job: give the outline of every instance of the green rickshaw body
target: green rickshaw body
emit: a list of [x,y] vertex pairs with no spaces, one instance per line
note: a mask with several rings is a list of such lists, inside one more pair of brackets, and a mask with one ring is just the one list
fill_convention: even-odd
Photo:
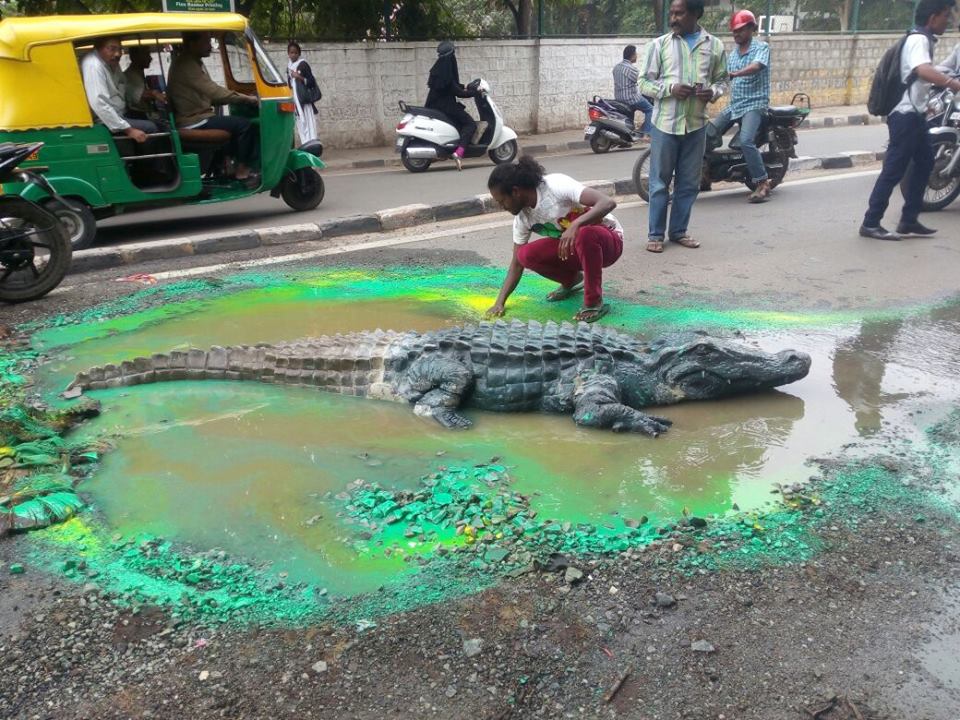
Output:
[[[325,165],[318,155],[293,148],[295,109],[289,85],[277,70],[242,16],[228,13],[147,13],[143,14],[36,18],[11,18],[0,21],[0,97],[5,98],[0,113],[0,143],[45,143],[38,153],[22,165],[26,168],[44,168],[44,175],[62,197],[81,203],[96,218],[167,205],[225,202],[269,191],[275,195],[301,171],[314,173]],[[227,88],[260,97],[259,107],[229,106],[229,114],[246,117],[257,126],[260,143],[260,185],[253,189],[240,182],[211,181],[205,176],[201,158],[192,146],[187,152],[170,115],[170,128],[150,138],[164,145],[156,160],[175,164],[174,179],[150,186],[136,182],[128,168],[136,154],[135,144],[129,138],[114,136],[103,124],[95,123],[84,93],[79,61],[97,37],[120,36],[125,46],[146,45],[157,51],[178,45],[184,31],[210,31],[217,40]],[[43,202],[46,195],[39,187],[7,182],[2,192],[21,194],[32,201]],[[57,97],[58,102],[36,103],[35,97]],[[161,74],[168,66],[161,56]],[[311,181],[319,184],[322,200],[322,178]],[[18,103],[17,96],[31,95]]]

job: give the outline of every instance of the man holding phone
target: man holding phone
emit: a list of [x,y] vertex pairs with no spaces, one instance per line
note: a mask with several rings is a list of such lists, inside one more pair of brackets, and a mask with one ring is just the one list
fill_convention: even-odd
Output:
[[[665,239],[689,248],[697,248],[701,244],[687,233],[693,205],[698,194],[706,139],[707,103],[716,101],[725,91],[727,79],[727,58],[722,42],[701,27],[698,23],[704,12],[704,0],[672,0],[669,11],[671,31],[648,44],[644,69],[640,79],[641,93],[659,99],[654,108],[649,186],[650,205],[647,251],[658,253],[663,252]],[[675,184],[668,228],[667,219],[671,179]]]

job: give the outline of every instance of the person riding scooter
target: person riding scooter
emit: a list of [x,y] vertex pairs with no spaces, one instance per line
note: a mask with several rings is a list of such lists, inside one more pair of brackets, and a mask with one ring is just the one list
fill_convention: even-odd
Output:
[[707,125],[707,148],[718,147],[722,141],[722,135],[735,121],[740,120],[740,146],[750,174],[756,188],[749,196],[750,203],[763,203],[769,198],[771,183],[760,152],[756,144],[756,136],[763,120],[764,113],[769,105],[770,91],[769,45],[753,37],[759,26],[754,14],[748,10],[740,10],[731,17],[730,25],[737,47],[727,58],[727,69],[731,85],[730,104]]
[[477,123],[456,99],[476,96],[476,89],[468,89],[460,83],[454,44],[450,41],[442,41],[437,48],[438,58],[430,70],[428,81],[429,92],[425,103],[425,107],[445,114],[460,132],[460,142],[453,154],[458,169],[462,169],[461,160],[477,129]]

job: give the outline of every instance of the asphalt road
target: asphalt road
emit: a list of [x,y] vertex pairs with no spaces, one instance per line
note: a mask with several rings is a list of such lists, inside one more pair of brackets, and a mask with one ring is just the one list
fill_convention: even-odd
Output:
[[[324,174],[327,194],[323,202],[314,212],[294,213],[282,201],[263,194],[243,200],[227,203],[162,209],[112,218],[101,223],[97,239],[100,245],[174,237],[246,227],[266,227],[327,220],[332,218],[369,213],[413,203],[454,201],[486,192],[486,181],[493,164],[484,159],[472,161],[459,173],[450,163],[442,163],[424,174],[414,175],[401,168],[328,172]],[[874,151],[883,149],[887,137],[886,126],[870,125],[804,131],[799,136],[798,155],[819,156],[858,150]],[[566,173],[582,181],[616,179],[630,176],[637,151],[620,151],[598,156],[587,150],[571,154],[545,157],[543,161],[550,171]]]
[[[747,205],[745,188],[702,195],[695,206],[690,230],[704,245],[695,251],[669,244],[662,256],[644,252],[648,206],[638,201],[622,203],[616,212],[626,231],[626,248],[621,260],[603,273],[608,299],[641,297],[652,305],[687,304],[706,294],[714,301],[753,307],[772,305],[794,311],[888,307],[936,300],[956,294],[956,270],[960,257],[960,202],[939,213],[923,214],[922,221],[940,230],[933,238],[886,242],[860,238],[856,233],[876,176],[876,170],[833,174],[812,174],[783,184],[768,204]],[[3,308],[4,322],[23,322],[48,312],[63,312],[128,293],[142,286],[132,282],[114,282],[119,278],[147,272],[163,282],[193,275],[215,276],[258,265],[277,267],[356,265],[380,266],[398,263],[483,264],[505,267],[511,251],[509,225],[512,218],[503,213],[405,230],[210,255],[152,261],[104,271],[69,276],[61,287],[39,301]],[[895,191],[885,222],[895,226],[902,200]],[[490,287],[491,305],[499,288]]]

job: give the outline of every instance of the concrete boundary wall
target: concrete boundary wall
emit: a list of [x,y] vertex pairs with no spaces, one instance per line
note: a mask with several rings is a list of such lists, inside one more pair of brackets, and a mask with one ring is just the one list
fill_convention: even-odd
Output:
[[[600,38],[590,39],[492,40],[458,42],[458,56],[461,79],[465,82],[480,75],[487,79],[509,125],[521,133],[545,133],[586,125],[586,100],[595,94],[612,95],[612,67],[622,58],[622,48],[629,43],[637,44],[642,57],[648,39]],[[303,43],[303,51],[321,86],[323,98],[318,105],[321,140],[330,147],[359,147],[391,144],[399,117],[398,100],[418,105],[426,98],[426,77],[436,57],[434,42],[390,43]],[[883,53],[897,39],[890,35],[837,36],[786,34],[771,37],[773,104],[787,104],[796,92],[807,92],[815,107],[865,103],[872,73]],[[271,44],[268,51],[280,69],[286,68],[285,45]],[[950,37],[938,44],[938,54],[947,54],[954,44]],[[733,45],[731,38],[723,38],[729,50]]]

